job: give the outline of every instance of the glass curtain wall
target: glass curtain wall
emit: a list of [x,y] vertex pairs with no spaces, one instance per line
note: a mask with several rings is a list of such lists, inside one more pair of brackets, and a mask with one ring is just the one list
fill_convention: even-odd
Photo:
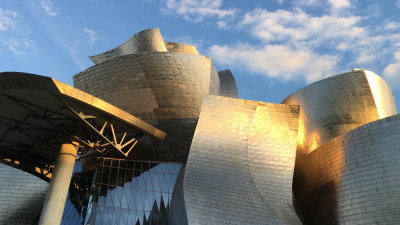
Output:
[[80,163],[75,169],[74,175],[72,179],[69,194],[65,208],[62,224],[70,225],[170,225],[171,209],[170,205],[177,177],[182,167],[181,163],[172,163],[126,160],[107,158],[99,158],[97,161],[96,171],[92,171],[80,172]]

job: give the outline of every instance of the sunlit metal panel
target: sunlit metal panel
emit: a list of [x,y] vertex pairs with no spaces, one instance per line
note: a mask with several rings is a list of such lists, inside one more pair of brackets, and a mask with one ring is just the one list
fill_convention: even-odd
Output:
[[192,143],[187,164],[184,181],[184,196],[189,224],[302,224],[294,211],[291,188],[294,167],[299,108],[298,106],[266,103],[214,96],[208,96],[204,99],[201,113]]

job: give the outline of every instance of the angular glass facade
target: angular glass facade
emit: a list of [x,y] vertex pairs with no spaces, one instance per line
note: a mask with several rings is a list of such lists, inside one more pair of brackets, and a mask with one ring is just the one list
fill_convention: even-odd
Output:
[[63,217],[62,224],[69,225],[164,225],[170,224],[171,210],[170,206],[177,177],[182,167],[181,163],[173,163],[157,162],[125,160],[108,158],[99,158],[97,161],[96,169],[91,171],[81,172],[80,163],[77,163],[65,207]]

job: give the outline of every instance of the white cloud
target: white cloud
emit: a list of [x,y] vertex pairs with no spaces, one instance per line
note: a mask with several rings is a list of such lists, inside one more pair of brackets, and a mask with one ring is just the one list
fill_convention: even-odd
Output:
[[342,17],[329,14],[321,16],[312,16],[299,9],[294,11],[280,10],[270,12],[264,9],[257,9],[246,14],[240,25],[243,27],[250,27],[253,35],[262,41],[266,42],[275,41],[303,42],[309,45],[318,46],[324,43],[332,46],[336,46],[342,42],[348,43],[354,41],[357,37],[365,36],[367,32],[365,28],[356,25],[360,21],[361,17],[351,16]]
[[13,27],[16,23],[15,18],[17,17],[17,13],[14,11],[12,11],[4,10],[0,8],[0,31],[7,31],[9,27]]
[[183,16],[184,19],[196,22],[200,22],[206,18],[210,18],[215,17],[219,19],[230,19],[234,17],[238,9],[222,9],[222,0],[162,0],[165,4],[165,9],[162,9],[162,12],[167,13],[176,13],[179,15]]
[[33,40],[25,38],[9,37],[2,37],[4,38],[0,38],[1,40],[0,44],[7,48],[12,52],[17,55],[23,56],[21,55],[27,55],[31,52],[32,48],[36,47],[36,43]]
[[89,39],[89,42],[92,43],[96,42],[98,38],[97,37],[97,36],[94,30],[87,28],[83,28],[84,31],[87,35]]
[[283,45],[270,45],[268,44],[261,47],[257,47],[247,44],[240,44],[232,47],[226,45],[222,46],[215,45],[210,48],[210,52],[214,60],[218,63],[231,66],[237,68],[246,68],[251,72],[285,80],[299,80],[304,79],[308,82],[311,82],[320,79],[329,75],[332,75],[334,68],[339,60],[339,57],[332,55],[322,55],[315,53],[309,49],[305,48],[293,48]]
[[398,51],[393,54],[393,58],[394,62],[388,65],[384,68],[383,75],[384,79],[393,86],[397,86],[396,87],[400,86],[400,51]]
[[399,28],[400,28],[400,23],[395,22],[391,21],[389,22],[385,25],[384,29],[389,30],[395,30]]
[[400,0],[399,0],[397,1],[396,1],[395,5],[400,8]]
[[48,15],[53,16],[57,16],[58,14],[58,13],[55,9],[51,0],[40,0],[40,4],[43,9]]
[[[365,16],[357,16],[349,1],[324,1],[325,6],[331,3],[331,8],[318,14],[311,14],[297,6],[291,10],[281,10],[269,11],[265,9],[256,9],[246,13],[237,27],[255,37],[255,42],[251,44],[215,45],[209,49],[212,57],[219,63],[235,68],[246,68],[252,73],[284,80],[304,79],[308,82],[314,81],[328,75],[332,75],[339,71],[349,70],[354,67],[361,68],[385,68],[384,74],[388,76],[397,77],[393,75],[400,65],[400,59],[393,59],[390,65],[386,63],[396,49],[395,45],[400,47],[400,23],[392,21],[381,21],[378,26],[371,26],[367,21],[372,18]],[[302,0],[303,4],[311,4],[315,0]],[[398,78],[400,86],[400,74]],[[383,71],[375,71],[378,73]]]
[[328,0],[328,2],[331,6],[334,9],[338,9],[347,8],[351,6],[350,2],[347,0]]

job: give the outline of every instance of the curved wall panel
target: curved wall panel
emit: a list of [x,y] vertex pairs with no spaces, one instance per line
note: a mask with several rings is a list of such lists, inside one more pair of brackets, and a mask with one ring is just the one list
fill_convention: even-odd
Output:
[[165,46],[166,46],[168,52],[178,52],[191,54],[198,55],[198,53],[196,47],[192,45],[182,44],[183,43],[169,42],[165,42]]
[[210,58],[203,56],[183,53],[155,52],[151,53],[133,54],[119,57],[94,66],[74,76],[74,86],[84,91],[102,99],[148,122],[167,133],[167,138],[163,141],[152,139],[138,144],[135,148],[135,152],[131,154],[134,159],[147,160],[174,161],[182,162],[186,161],[190,145],[200,111],[203,96],[209,94],[220,95],[220,86],[218,74]]
[[131,54],[146,52],[166,52],[167,50],[160,32],[158,28],[155,28],[144,30],[136,34],[129,38],[126,42],[115,48],[100,54],[93,56],[88,57],[96,64],[121,56]]
[[301,206],[304,218],[308,224],[400,224],[400,196],[399,192],[400,178],[400,114],[373,122],[353,130],[326,143],[315,150],[295,166],[303,169],[302,182],[297,183],[294,188],[299,193],[298,200],[303,203]]
[[221,91],[221,96],[229,97],[234,98],[239,98],[236,83],[233,75],[229,69],[225,70],[218,71],[219,79],[220,79]]
[[191,118],[197,118],[200,112],[201,102],[204,95],[209,94],[218,94],[218,88],[211,89],[210,87],[214,85],[211,81],[216,80],[219,82],[217,73],[209,57],[182,53],[154,53],[133,54],[119,57],[94,66],[74,76],[74,85],[75,87],[102,99],[144,120],[150,121],[164,119]]
[[36,217],[40,215],[41,210],[46,194],[48,187],[48,183],[26,172],[1,164],[0,165],[0,224],[26,225],[34,223]]
[[294,210],[292,202],[291,186],[294,166],[299,107],[295,106],[265,103],[214,96],[208,96],[204,98],[201,113],[190,150],[184,178],[184,196],[189,224],[301,224]]
[[379,118],[383,118],[397,114],[397,108],[393,94],[390,87],[388,85],[384,80],[384,79],[372,72],[367,70],[364,70],[367,79],[373,95],[375,104],[378,112]]
[[[380,118],[396,114],[397,112],[396,106],[390,89],[383,79],[372,73],[368,75],[368,80],[364,70],[354,70],[350,72],[330,77],[307,86],[295,92],[286,98],[282,103],[287,104],[297,104],[301,106],[300,120],[299,125],[299,137],[298,141],[300,153],[309,153],[321,145],[332,139],[364,124],[371,122]],[[376,96],[377,92],[382,96]],[[369,84],[373,81],[374,86]],[[378,111],[382,111],[380,116]]]

